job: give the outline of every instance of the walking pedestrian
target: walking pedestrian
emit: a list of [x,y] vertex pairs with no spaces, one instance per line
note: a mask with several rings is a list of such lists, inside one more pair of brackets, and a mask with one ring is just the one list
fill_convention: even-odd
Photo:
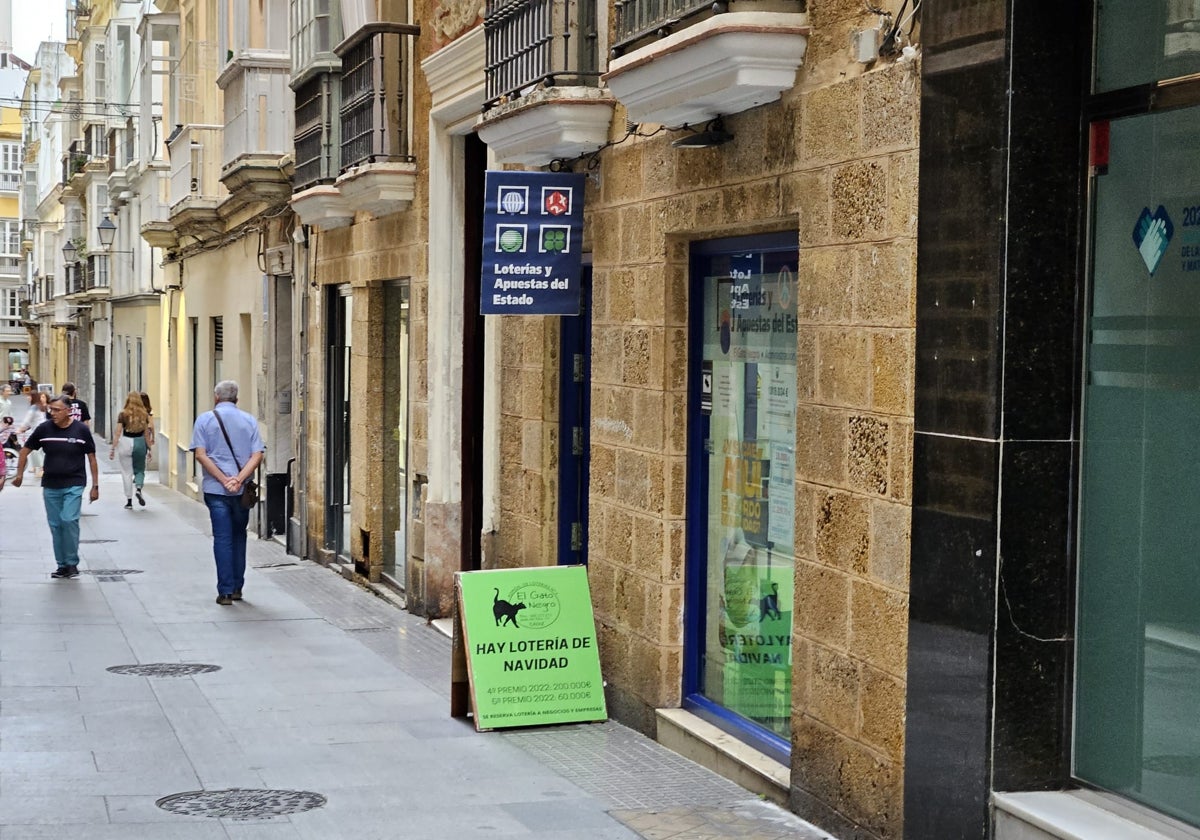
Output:
[[228,605],[242,598],[246,557],[246,532],[250,510],[242,505],[243,484],[254,474],[265,449],[254,416],[237,408],[238,384],[230,379],[217,383],[214,392],[214,409],[200,415],[195,422],[190,447],[204,471],[203,481],[204,501],[209,510],[213,534],[213,548],[217,577],[217,604]]
[[146,503],[143,493],[146,461],[148,454],[150,420],[138,391],[132,391],[127,396],[124,407],[118,415],[110,452],[110,460],[117,458],[120,466],[126,499],[125,509],[132,509],[135,493],[139,504],[144,507]]
[[[17,430],[18,435],[27,435],[48,419],[49,396],[42,392],[31,392],[29,396],[29,408]],[[40,450],[33,452],[29,462],[30,470],[35,476],[41,475],[43,464],[43,454]]]
[[92,433],[86,425],[71,418],[69,399],[63,394],[50,399],[48,407],[50,418],[36,427],[25,442],[19,454],[17,473],[13,480],[14,487],[21,487],[26,459],[32,451],[45,451],[42,491],[57,567],[50,577],[71,578],[78,575],[79,522],[83,489],[86,485],[85,460],[91,472],[92,482],[89,498],[94,503],[99,497],[99,472]]
[[12,404],[13,390],[10,384],[5,383],[0,388],[0,416],[7,416],[12,414]]
[[77,398],[76,387],[73,382],[68,382],[63,384],[62,389],[62,393],[68,397],[70,401],[72,419],[81,421],[90,428],[92,418],[87,403],[82,400]]

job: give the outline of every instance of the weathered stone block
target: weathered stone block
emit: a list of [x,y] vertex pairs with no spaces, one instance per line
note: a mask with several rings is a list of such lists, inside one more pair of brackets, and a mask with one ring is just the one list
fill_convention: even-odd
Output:
[[901,762],[903,758],[905,707],[905,682],[868,666],[861,666],[860,702],[862,713],[862,722],[860,735],[865,742],[884,753],[890,761]]
[[907,659],[907,630],[908,608],[907,598],[903,593],[863,580],[855,580],[851,589],[851,633],[850,646],[852,653],[883,671],[903,680]]
[[861,330],[830,328],[817,331],[818,372],[817,385],[818,398],[821,402],[855,408],[864,409],[869,405],[869,349],[867,335]]
[[797,467],[797,479],[828,485],[844,487],[847,446],[845,419],[843,413],[824,407],[801,404],[797,406],[797,420],[798,434],[796,443]]
[[913,412],[915,365],[915,331],[908,329],[873,333],[871,339],[872,374],[871,379],[871,406],[875,411],[912,417]]
[[916,242],[908,239],[861,249],[856,252],[858,269],[853,292],[854,307],[853,312],[855,322],[863,325],[905,327],[912,327],[915,323]]
[[871,542],[869,556],[869,569],[871,577],[888,587],[908,592],[909,582],[911,523],[911,509],[908,505],[879,500],[873,500],[870,507],[871,523]]
[[882,150],[916,147],[920,112],[920,86],[913,63],[899,64],[888,61],[862,76],[863,101],[861,150],[865,154],[872,154]]
[[851,292],[854,284],[852,261],[845,247],[804,248],[802,241],[798,278],[797,315],[802,323],[821,324],[843,324],[849,321],[852,313],[853,299]]
[[860,132],[860,114],[861,92],[857,78],[813,90],[801,98],[800,104],[802,116],[801,151],[806,164],[829,160],[843,160],[853,156],[857,151]]
[[832,180],[832,233],[835,238],[844,241],[856,241],[868,238],[877,238],[884,235],[887,203],[887,168],[881,160],[874,159],[865,161],[857,161],[835,169]]
[[816,559],[821,563],[848,572],[863,575],[867,573],[870,544],[869,502],[862,497],[843,492],[827,492],[823,498],[816,497],[817,504],[815,527]]
[[796,562],[794,615],[798,633],[806,638],[836,649],[845,650],[848,640],[850,582],[848,577],[838,570],[800,560]]
[[859,709],[860,675],[858,663],[843,653],[813,643],[810,647],[811,654],[808,713],[828,726],[841,732],[852,735],[859,731]]
[[848,419],[849,445],[847,467],[849,482],[852,487],[870,494],[886,495],[888,488],[889,464],[889,426],[887,422],[874,417],[853,416]]

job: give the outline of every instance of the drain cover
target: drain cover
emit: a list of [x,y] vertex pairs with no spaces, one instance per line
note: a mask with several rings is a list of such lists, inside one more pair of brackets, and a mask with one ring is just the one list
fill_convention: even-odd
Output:
[[142,573],[142,570],[132,569],[96,569],[94,570],[81,570],[84,574],[88,574],[98,576],[121,576]]
[[326,797],[316,793],[305,791],[261,789],[236,789],[197,791],[174,794],[157,800],[156,804],[159,808],[176,814],[242,820],[267,819],[273,817],[299,813],[324,806],[327,802]]
[[153,677],[181,677],[214,672],[220,670],[220,666],[198,663],[149,663],[145,664],[122,665],[107,667],[107,671],[117,674]]

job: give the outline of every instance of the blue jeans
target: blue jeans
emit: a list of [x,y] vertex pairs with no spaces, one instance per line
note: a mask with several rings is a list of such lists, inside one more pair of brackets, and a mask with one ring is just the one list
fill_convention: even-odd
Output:
[[78,550],[80,534],[79,523],[84,486],[74,486],[63,488],[42,488],[43,500],[52,537],[54,555],[58,566],[77,566],[79,561]]
[[213,536],[213,550],[217,573],[217,585],[218,595],[228,595],[243,590],[246,559],[247,537],[246,531],[251,511],[241,506],[240,496],[204,493],[204,501],[209,510]]

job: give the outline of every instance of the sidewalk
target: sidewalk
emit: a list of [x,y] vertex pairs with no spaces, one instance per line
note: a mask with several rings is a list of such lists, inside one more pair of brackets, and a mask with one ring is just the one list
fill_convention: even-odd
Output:
[[354,840],[506,838],[633,840],[637,838],[725,838],[826,840],[827,834],[615,722],[483,733],[448,715],[450,642],[439,630],[316,564],[288,555],[276,543],[251,540],[244,602],[217,606],[206,508],[153,482],[146,485],[147,507],[126,511],[116,466],[102,457],[101,500],[83,508],[80,578],[51,580],[54,567],[38,479],[0,492],[0,840],[209,840]]

